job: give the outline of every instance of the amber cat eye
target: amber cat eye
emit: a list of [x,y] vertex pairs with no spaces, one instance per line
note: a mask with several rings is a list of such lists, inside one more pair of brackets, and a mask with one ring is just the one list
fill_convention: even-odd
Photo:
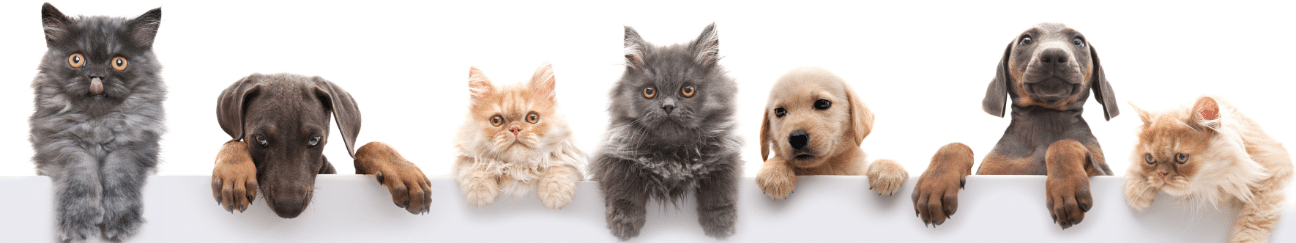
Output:
[[502,125],[503,121],[503,120],[502,116],[497,115],[490,118],[489,121],[490,122],[492,126],[498,127],[498,126]]
[[1187,162],[1189,158],[1189,155],[1180,153],[1178,154],[1176,154],[1176,159],[1178,163],[1183,164]]
[[128,63],[128,61],[123,57],[116,57],[112,59],[112,63],[111,63],[113,68],[118,71],[122,71],[127,67]]
[[526,120],[528,123],[532,123],[533,124],[537,123],[541,116],[535,113],[531,113],[527,115]]
[[645,98],[651,99],[655,97],[657,93],[654,86],[649,86],[645,87],[642,93]]
[[684,97],[689,98],[690,98],[695,94],[696,90],[694,86],[690,85],[686,85],[681,88],[681,93]]
[[79,68],[85,64],[84,56],[82,54],[76,53],[69,56],[68,61],[71,67],[75,68]]
[[1152,155],[1148,154],[1145,154],[1145,162],[1149,164],[1154,164],[1155,162],[1155,160]]

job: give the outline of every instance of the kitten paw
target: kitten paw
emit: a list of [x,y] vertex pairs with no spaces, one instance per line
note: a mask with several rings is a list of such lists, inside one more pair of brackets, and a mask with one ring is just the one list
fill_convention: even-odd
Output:
[[480,177],[475,177],[468,180],[461,185],[461,187],[468,203],[473,206],[478,207],[482,207],[493,203],[496,198],[500,195],[500,191],[498,183],[492,179]]
[[99,225],[102,222],[104,213],[100,205],[86,201],[67,204],[60,208],[58,225],[59,231],[59,239],[62,241],[83,241],[90,237],[97,236],[101,233]]
[[144,222],[141,209],[138,203],[131,204],[127,202],[129,206],[121,207],[113,206],[113,204],[124,204],[122,203],[106,203],[105,208],[119,208],[122,210],[107,210],[104,220],[103,225],[104,236],[110,240],[119,241],[124,239],[134,234]]
[[731,205],[730,206],[714,209],[704,212],[699,215],[699,221],[706,235],[721,240],[733,235],[735,233],[736,217],[736,208]]
[[256,176],[256,167],[251,158],[244,142],[227,142],[222,148],[218,154],[213,172],[211,185],[213,197],[223,209],[232,213],[235,209],[242,213],[254,201],[258,187]]
[[1083,219],[1086,212],[1092,207],[1093,203],[1092,197],[1089,190],[1088,178],[1083,173],[1079,173],[1068,176],[1050,176],[1046,181],[1047,206],[1055,222],[1064,229],[1069,228],[1080,223]]
[[877,190],[879,196],[884,194],[891,195],[902,187],[905,181],[910,177],[901,165],[894,161],[890,160],[879,160],[874,162],[870,165],[866,174],[871,189]]
[[795,189],[796,183],[796,176],[792,170],[784,165],[777,163],[773,163],[767,162],[766,166],[762,167],[756,178],[756,182],[762,191],[772,199],[777,200],[785,199]]
[[546,170],[545,177],[541,179],[538,188],[537,195],[543,204],[547,207],[553,209],[560,209],[570,203],[576,192],[576,181],[579,180],[579,174],[574,167],[566,166],[552,167]]
[[636,206],[634,203],[624,200],[618,200],[608,205],[612,208],[607,211],[606,216],[608,227],[612,234],[622,241],[625,241],[638,236],[646,221],[646,210],[640,205]]
[[1141,175],[1133,174],[1128,174],[1125,185],[1124,194],[1128,204],[1133,208],[1140,212],[1145,210],[1151,206],[1158,192],[1156,188],[1146,185]]

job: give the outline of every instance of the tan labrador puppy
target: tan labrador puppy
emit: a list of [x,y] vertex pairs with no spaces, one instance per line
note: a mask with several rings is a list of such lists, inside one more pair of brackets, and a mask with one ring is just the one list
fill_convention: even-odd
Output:
[[[865,137],[871,132],[874,116],[855,92],[839,77],[824,69],[809,67],[793,69],[780,78],[771,91],[762,123],[760,137],[762,157],[765,161],[755,180],[762,191],[774,199],[783,199],[794,190],[797,176],[808,175],[867,175],[871,189],[877,190],[879,194],[891,194],[898,190],[908,178],[908,174],[897,161],[879,160],[870,165],[866,160],[866,153],[859,147]],[[774,151],[774,157],[769,157],[770,151]]]

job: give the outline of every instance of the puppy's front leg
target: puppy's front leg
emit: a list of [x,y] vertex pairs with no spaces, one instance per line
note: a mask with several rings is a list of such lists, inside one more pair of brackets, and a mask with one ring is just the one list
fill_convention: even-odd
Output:
[[256,167],[249,153],[246,142],[230,141],[223,145],[217,156],[212,176],[212,193],[218,204],[231,213],[236,209],[243,213],[255,198],[258,187]]
[[886,194],[890,195],[899,190],[907,180],[909,176],[907,172],[898,162],[891,160],[877,160],[870,164],[866,170],[866,174],[871,189],[876,189],[879,195]]
[[[714,172],[711,177],[699,180],[695,194],[698,204],[698,219],[704,230],[706,235],[720,239],[727,238],[735,233],[737,190],[736,182],[740,175],[740,169],[728,166],[722,169]],[[727,159],[735,161],[728,164],[742,164],[736,157]]]
[[782,156],[776,156],[767,160],[761,168],[756,177],[756,182],[762,191],[773,199],[778,200],[784,199],[795,189],[797,177],[793,169]]
[[545,169],[537,187],[537,196],[545,206],[554,209],[560,209],[570,203],[576,192],[576,182],[580,180],[582,176],[576,168],[570,165],[563,165],[549,167]]
[[430,209],[431,197],[430,182],[417,166],[404,158],[396,150],[385,143],[377,142],[371,142],[356,150],[355,154],[354,165],[356,169],[356,174],[374,174],[379,183],[387,187],[395,204],[413,214],[427,213]]
[[142,215],[142,188],[145,183],[148,173],[157,163],[158,145],[154,142],[137,142],[121,146],[119,150],[112,151],[106,157],[101,172],[103,191],[102,201],[104,209],[103,231],[106,237],[115,240],[120,240],[134,234],[139,227],[144,221]]
[[104,213],[101,202],[102,188],[99,175],[99,164],[97,159],[87,153],[73,142],[69,141],[58,141],[48,144],[38,144],[35,157],[42,175],[50,176],[54,183],[57,207],[56,213],[58,225],[59,239],[63,241],[71,240],[80,241],[99,234],[100,230],[97,225],[102,222]]
[[973,163],[973,151],[965,145],[960,143],[951,143],[940,148],[925,171],[916,183],[912,196],[916,213],[925,224],[940,225],[957,211],[958,205],[958,191],[963,188],[966,176],[970,174]]
[[1092,207],[1093,203],[1089,188],[1089,175],[1085,169],[1085,165],[1089,164],[1088,157],[1089,150],[1076,140],[1066,139],[1054,143],[1049,146],[1045,156],[1045,160],[1047,168],[1046,193],[1047,198],[1046,205],[1057,224],[1065,229],[1080,223],[1083,219],[1086,212]]

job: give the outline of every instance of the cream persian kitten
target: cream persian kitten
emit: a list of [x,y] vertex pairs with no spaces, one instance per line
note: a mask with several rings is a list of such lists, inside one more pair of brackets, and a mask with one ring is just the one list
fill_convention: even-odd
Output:
[[546,63],[536,70],[529,82],[496,87],[477,67],[470,68],[469,87],[471,94],[471,106],[467,119],[459,130],[456,146],[459,153],[452,172],[469,204],[480,207],[493,203],[503,192],[513,196],[521,196],[534,189],[538,197],[545,206],[554,209],[559,209],[568,204],[575,195],[575,183],[583,178],[579,168],[587,159],[587,155],[576,147],[571,130],[562,116],[556,113],[555,80],[551,65]]

